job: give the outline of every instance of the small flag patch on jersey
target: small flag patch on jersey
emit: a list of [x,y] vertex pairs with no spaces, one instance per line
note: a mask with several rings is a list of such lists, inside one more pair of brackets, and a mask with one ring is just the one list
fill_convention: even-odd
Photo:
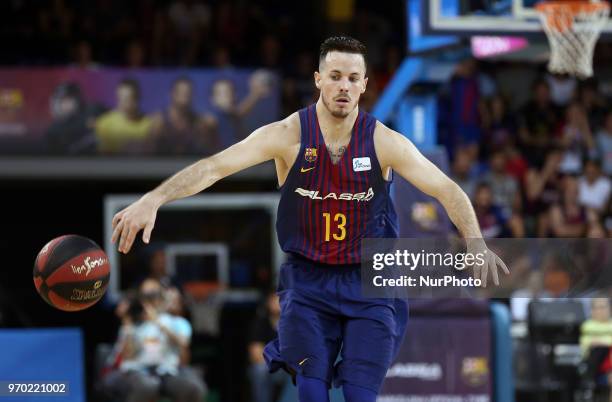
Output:
[[362,157],[358,158],[353,158],[353,169],[355,172],[372,170],[371,169],[371,164],[370,157]]
[[315,162],[317,158],[317,148],[306,148],[305,151],[304,157],[306,161],[311,162]]

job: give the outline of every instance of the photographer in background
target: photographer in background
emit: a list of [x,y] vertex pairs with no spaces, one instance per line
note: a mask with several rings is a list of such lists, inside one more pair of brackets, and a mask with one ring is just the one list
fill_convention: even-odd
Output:
[[163,289],[159,281],[152,279],[147,279],[141,284],[138,297],[129,301],[129,306],[122,311],[122,326],[119,332],[116,350],[120,358],[119,369],[111,373],[105,378],[103,387],[108,394],[127,402],[145,402],[152,401],[161,396],[169,397],[173,402],[201,402],[206,392],[206,387],[202,379],[186,366],[189,359],[189,349],[192,331],[190,323],[184,318],[167,313]]
[[283,388],[288,382],[290,377],[279,371],[274,373],[270,373],[265,363],[263,355],[263,350],[266,343],[274,339],[277,335],[278,323],[280,316],[280,308],[279,299],[274,291],[269,291],[265,299],[265,304],[261,306],[255,319],[251,325],[248,348],[250,365],[249,370],[249,375],[251,383],[252,399],[253,402],[272,402],[278,400]]

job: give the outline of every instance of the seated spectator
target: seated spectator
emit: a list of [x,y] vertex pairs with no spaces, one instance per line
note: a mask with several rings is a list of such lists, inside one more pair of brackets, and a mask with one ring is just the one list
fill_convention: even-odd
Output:
[[272,402],[277,400],[283,388],[288,382],[290,377],[281,370],[270,374],[262,354],[266,344],[277,337],[277,330],[280,313],[280,307],[278,297],[272,290],[266,297],[264,306],[260,310],[251,327],[250,338],[248,347],[249,351],[249,359],[250,363],[249,372],[251,383],[253,402]]
[[610,310],[609,299],[605,298],[593,298],[591,301],[591,318],[585,321],[581,326],[580,344],[587,363],[587,375],[601,384],[612,384],[612,367],[610,363],[610,348],[612,345],[612,320],[610,316]]
[[138,152],[142,152],[145,147],[145,141],[151,129],[151,119],[145,116],[141,113],[139,104],[140,100],[140,91],[138,83],[133,80],[127,79],[120,82],[116,90],[117,100],[117,108],[102,115],[98,118],[95,124],[98,141],[98,151],[101,153],[117,153],[133,151]]
[[578,203],[578,183],[576,178],[569,176],[565,176],[563,183],[563,194],[559,203],[555,203],[551,208],[549,213],[550,231],[554,237],[584,237],[587,231],[588,221],[587,209],[582,206]]
[[600,164],[598,160],[589,159],[585,164],[584,175],[579,180],[579,201],[582,206],[592,209],[601,214],[607,206],[611,191],[611,187],[610,178],[606,177],[601,174]]
[[520,209],[520,197],[519,186],[515,178],[505,172],[506,164],[506,155],[499,151],[491,154],[489,160],[490,170],[483,178],[490,186],[493,193],[494,203],[501,207],[504,213],[508,217],[512,215],[513,210]]
[[517,131],[515,117],[509,112],[506,100],[500,95],[496,95],[486,103],[486,107],[487,113],[482,113],[483,119],[482,123],[484,130],[484,146],[481,151],[486,155],[492,152],[500,151],[507,147],[510,143],[513,143]]
[[548,152],[555,143],[554,136],[554,130],[557,125],[558,113],[557,109],[551,101],[550,92],[550,87],[546,81],[540,80],[535,82],[532,88],[532,97],[520,110],[518,114],[519,119],[518,123],[519,127],[520,146],[526,157],[530,165],[539,166],[544,164],[545,157]]
[[585,110],[590,127],[594,128],[602,125],[605,112],[606,101],[598,90],[598,86],[595,79],[591,78],[584,81],[580,82],[578,90],[578,100]]
[[605,116],[603,126],[596,136],[596,148],[597,154],[602,163],[603,173],[609,176],[612,175],[612,109]]
[[559,74],[547,73],[545,78],[550,88],[552,101],[558,106],[563,107],[569,104],[576,94],[577,84],[578,84],[576,78],[566,74]]
[[559,168],[562,173],[571,174],[580,174],[583,168],[582,162],[594,148],[594,143],[586,114],[583,107],[577,103],[571,103],[566,110],[566,118],[564,123],[561,127],[560,136],[560,143],[564,149],[564,153]]
[[480,95],[478,77],[478,67],[475,59],[466,59],[458,63],[449,83],[451,100],[450,109],[451,131],[448,146],[452,153],[458,147],[465,147],[471,154],[474,158],[478,155],[482,132],[480,125]]
[[562,176],[558,170],[559,164],[562,156],[560,150],[553,150],[545,156],[545,162],[543,167],[533,166],[527,172],[525,183],[525,193],[526,197],[525,212],[529,215],[535,217],[534,233],[538,237],[546,237],[548,234],[549,220],[550,216],[549,211],[552,205],[558,203],[561,198],[562,180]]
[[89,110],[83,99],[80,87],[75,83],[64,83],[55,88],[51,101],[51,113],[53,120],[46,133],[46,139],[49,151],[54,154],[64,154],[91,153],[95,151],[96,143],[92,125],[90,120],[94,120],[94,114],[93,110]]
[[493,194],[490,185],[485,182],[480,182],[476,188],[474,196],[474,208],[481,230],[483,238],[488,238],[509,237],[511,233],[507,218],[503,213],[501,208],[497,205],[493,203]]
[[206,392],[205,383],[187,366],[192,329],[188,321],[181,317],[171,315],[164,311],[163,293],[161,284],[157,280],[149,279],[142,283],[138,298],[132,300],[122,317],[122,325],[116,347],[119,357],[119,369],[106,375],[103,387],[108,394],[114,398],[130,402],[152,401],[161,396],[166,396],[177,402],[201,402]]
[[528,164],[521,152],[516,146],[514,141],[509,141],[509,142],[504,149],[505,159],[506,157],[505,171],[510,175],[515,178],[518,184],[521,191],[523,191],[523,188],[528,170]]
[[468,196],[469,198],[473,197],[476,185],[475,164],[470,152],[466,149],[461,147],[456,150],[455,157],[452,166],[452,178],[462,189]]

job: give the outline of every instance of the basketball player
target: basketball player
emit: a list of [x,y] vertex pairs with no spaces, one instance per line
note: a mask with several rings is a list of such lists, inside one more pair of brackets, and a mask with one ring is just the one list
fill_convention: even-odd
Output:
[[[211,157],[201,160],[179,172],[113,218],[113,242],[119,241],[118,249],[125,254],[129,251],[138,232],[144,228],[143,241],[149,242],[158,209],[167,202],[198,193],[224,177],[267,160],[274,159],[281,191],[277,225],[278,238],[283,250],[289,254],[288,261],[281,268],[278,290],[281,310],[277,339],[266,346],[263,353],[272,371],[282,367],[295,376],[300,402],[329,401],[328,388],[332,382],[342,386],[347,402],[373,402],[402,340],[407,319],[407,306],[402,299],[368,299],[361,296],[360,271],[360,242],[363,237],[397,237],[396,217],[389,193],[393,170],[422,191],[438,199],[465,238],[481,239],[481,234],[470,200],[460,188],[422,155],[406,137],[386,127],[369,114],[359,110],[358,103],[367,86],[365,48],[359,41],[349,37],[331,37],[321,45],[318,71],[314,73],[314,83],[321,93],[317,103],[295,113],[283,120],[259,128],[244,140]],[[498,264],[508,273],[504,264],[480,239],[470,243],[470,250],[487,251],[487,260],[479,273],[484,283],[489,269],[496,284]],[[343,360],[335,364],[339,352]]]

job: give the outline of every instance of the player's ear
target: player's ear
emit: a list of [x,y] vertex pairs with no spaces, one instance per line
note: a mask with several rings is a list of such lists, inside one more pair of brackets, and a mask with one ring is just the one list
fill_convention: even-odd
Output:
[[363,87],[361,91],[362,95],[365,91],[367,86],[368,81],[368,77],[365,77],[364,79],[364,83]]
[[321,76],[319,72],[317,71],[314,72],[314,77],[315,85],[319,90],[320,88],[320,84]]

